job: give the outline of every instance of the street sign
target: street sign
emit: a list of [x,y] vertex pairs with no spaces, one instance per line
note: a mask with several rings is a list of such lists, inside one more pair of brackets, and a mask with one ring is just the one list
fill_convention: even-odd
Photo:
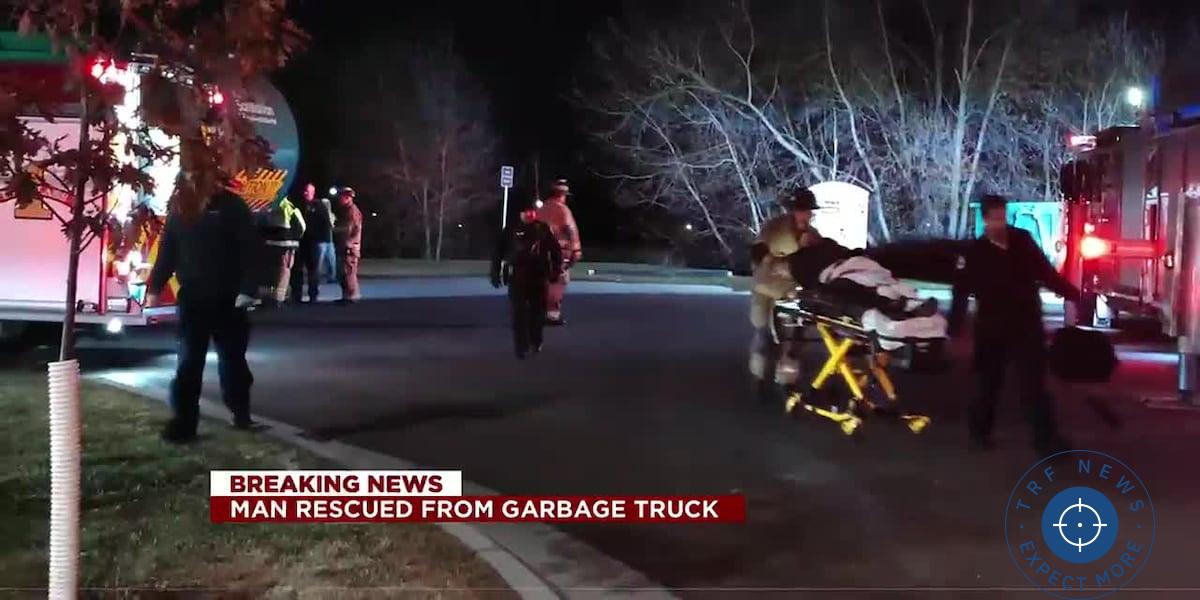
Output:
[[501,166],[501,174],[500,183],[502,188],[509,188],[513,187],[514,170],[512,166]]

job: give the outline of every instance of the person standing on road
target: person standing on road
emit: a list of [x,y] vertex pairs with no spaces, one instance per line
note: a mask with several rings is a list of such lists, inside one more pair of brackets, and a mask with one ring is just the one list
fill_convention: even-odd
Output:
[[317,200],[315,186],[309,182],[303,189],[302,196],[301,213],[306,226],[299,248],[297,266],[293,271],[292,284],[292,298],[298,302],[302,297],[307,279],[307,296],[310,303],[318,302],[319,286],[322,280],[321,270],[327,255],[331,261],[334,254],[332,239],[333,225],[331,215],[327,207],[322,202]]
[[517,358],[523,359],[531,353],[538,354],[542,349],[548,287],[559,278],[563,261],[559,243],[545,223],[537,220],[537,210],[529,209],[521,213],[520,222],[505,228],[492,257],[490,275],[492,285],[497,288],[507,284],[511,307],[513,336]]
[[[271,287],[267,296],[274,304],[281,304],[287,300],[288,291],[291,286],[292,274],[301,240],[305,234],[306,224],[301,211],[285,196],[282,200],[263,215],[263,236],[266,244],[269,280]],[[299,301],[298,294],[292,300]]]
[[789,266],[789,257],[808,245],[817,243],[822,239],[812,224],[813,211],[818,207],[815,196],[809,189],[799,189],[782,202],[788,211],[765,222],[756,241],[751,247],[751,261],[754,266],[750,318],[755,333],[750,354],[749,369],[755,381],[757,398],[762,402],[772,399],[776,378],[776,368],[782,356],[782,349],[773,337],[771,325],[775,303],[797,287]]
[[579,230],[571,210],[567,205],[569,190],[566,180],[559,179],[552,188],[551,195],[538,210],[537,219],[548,226],[559,244],[563,261],[560,278],[548,286],[545,320],[547,324],[558,326],[567,324],[562,315],[562,306],[566,287],[570,281],[569,270],[582,258],[581,243]]
[[336,246],[334,238],[334,230],[337,224],[337,218],[330,199],[325,197],[321,197],[320,202],[329,216],[330,228],[329,234],[326,240],[328,252],[322,255],[321,262],[321,267],[326,283],[335,284],[339,283],[339,267],[336,256]]
[[1045,388],[1046,352],[1040,289],[1044,286],[1071,302],[1077,302],[1081,293],[1056,271],[1028,232],[1008,225],[1006,200],[999,196],[985,196],[980,204],[986,233],[973,242],[959,260],[950,316],[950,334],[957,338],[963,331],[969,296],[974,295],[977,303],[974,338],[974,362],[978,391],[968,410],[968,426],[972,445],[979,449],[991,448],[996,405],[1007,365],[1011,363],[1016,367],[1020,397],[1032,429],[1035,451],[1045,455],[1068,448],[1057,429],[1052,402]]
[[354,202],[356,192],[348,187],[338,191],[337,220],[334,230],[334,234],[339,266],[339,280],[342,292],[341,304],[354,303],[361,299],[358,277],[358,269],[361,252],[363,217],[361,212]]
[[147,282],[146,306],[157,305],[157,298],[173,275],[180,283],[177,295],[179,348],[176,372],[170,390],[171,418],[161,435],[170,443],[183,443],[196,438],[199,414],[198,405],[209,340],[214,342],[218,359],[220,383],[224,403],[232,411],[234,426],[249,430],[253,425],[250,415],[250,390],[253,380],[246,358],[250,327],[246,309],[254,304],[256,287],[254,261],[260,251],[251,211],[239,197],[226,189],[214,194],[194,215],[175,209],[167,220],[156,259]]

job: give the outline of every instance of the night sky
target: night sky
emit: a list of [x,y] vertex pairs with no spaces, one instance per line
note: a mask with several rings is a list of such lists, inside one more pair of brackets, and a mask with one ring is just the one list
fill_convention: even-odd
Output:
[[[519,168],[530,165],[535,154],[540,156],[542,182],[562,176],[571,179],[576,196],[572,203],[582,226],[592,239],[613,242],[635,217],[614,207],[604,183],[591,176],[586,157],[588,143],[565,96],[578,81],[586,81],[590,49],[588,37],[634,10],[660,22],[668,22],[679,11],[697,7],[702,0],[657,0],[632,4],[619,0],[508,0],[500,2],[441,0],[434,2],[375,2],[367,0],[293,0],[293,11],[300,24],[313,36],[309,49],[277,77],[296,114],[302,137],[301,179],[328,185],[339,176],[326,166],[323,153],[315,149],[351,141],[341,139],[330,110],[333,102],[354,102],[355,90],[332,89],[329,73],[345,61],[354,59],[361,38],[375,36],[419,37],[426,31],[447,28],[454,32],[462,56],[492,96],[493,119],[502,139],[502,160]],[[1084,20],[1128,11],[1140,23],[1178,33],[1185,16],[1197,13],[1194,2],[1179,0],[1080,0],[1078,16]],[[752,1],[755,14],[786,8],[784,0]],[[523,195],[528,195],[533,174],[518,172],[518,188],[524,183]],[[1061,0],[1021,0],[1066,3]]]
[[[288,67],[278,79],[295,112],[302,136],[302,177],[328,181],[339,176],[325,167],[322,154],[311,149],[342,142],[329,114],[329,102],[353,102],[354,91],[331,89],[321,81],[341,61],[353,59],[357,39],[375,34],[419,37],[425,30],[451,28],[460,51],[475,76],[484,84],[492,98],[493,121],[501,138],[503,161],[530,170],[518,175],[518,187],[524,184],[524,196],[532,192],[532,157],[540,156],[540,175],[544,183],[561,176],[571,179],[578,202],[573,203],[578,219],[592,234],[611,240],[616,234],[619,213],[607,198],[607,191],[591,178],[582,156],[587,144],[586,135],[577,127],[566,97],[578,79],[577,67],[587,62],[589,32],[622,14],[621,2],[586,2],[543,0],[520,0],[482,3],[453,0],[430,3],[378,3],[366,1],[303,0],[295,3],[296,18],[313,37],[309,50]],[[599,197],[605,200],[589,202],[582,200]]]

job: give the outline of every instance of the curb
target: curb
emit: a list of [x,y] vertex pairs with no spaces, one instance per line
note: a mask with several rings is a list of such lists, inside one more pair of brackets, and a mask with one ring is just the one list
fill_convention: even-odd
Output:
[[[522,600],[601,597],[608,598],[671,599],[676,597],[662,586],[633,569],[582,542],[543,523],[434,523],[455,538],[491,567]],[[303,437],[303,429],[269,418],[253,414],[253,419],[269,428],[260,432],[351,469],[418,470],[424,467],[405,460],[337,441],[317,441]],[[167,393],[164,389],[147,390],[112,379],[107,372],[99,372],[84,378],[164,404]],[[202,397],[199,410],[203,416],[223,421],[228,419],[228,410],[222,405]],[[462,483],[464,495],[500,495],[500,493],[464,479]]]

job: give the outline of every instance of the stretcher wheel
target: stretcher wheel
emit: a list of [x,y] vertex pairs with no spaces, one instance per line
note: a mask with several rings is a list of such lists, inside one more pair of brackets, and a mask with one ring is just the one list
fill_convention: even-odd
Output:
[[913,434],[920,434],[931,424],[931,420],[929,417],[922,415],[905,415],[902,418],[909,429]]
[[804,404],[802,395],[798,392],[794,392],[789,394],[784,404],[785,413],[795,418],[799,416],[801,407],[803,409]]
[[857,434],[861,434],[861,428],[863,424],[863,420],[857,416],[851,415],[846,419],[839,422],[840,428],[845,435],[850,436],[854,436]]

